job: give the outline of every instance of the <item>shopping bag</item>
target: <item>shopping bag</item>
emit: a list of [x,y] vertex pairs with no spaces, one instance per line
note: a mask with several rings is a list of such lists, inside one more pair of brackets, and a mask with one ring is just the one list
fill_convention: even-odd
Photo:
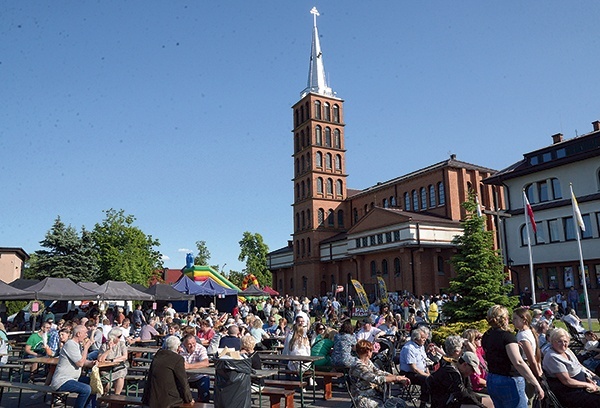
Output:
[[102,384],[100,373],[99,369],[97,365],[94,365],[91,370],[90,377],[90,384],[92,392],[92,394],[102,395],[104,392],[104,388]]

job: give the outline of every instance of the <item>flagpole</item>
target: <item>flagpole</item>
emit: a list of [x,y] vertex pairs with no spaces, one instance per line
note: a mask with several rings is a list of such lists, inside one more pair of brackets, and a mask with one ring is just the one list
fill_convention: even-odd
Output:
[[587,284],[583,259],[580,236],[580,222],[582,222],[580,213],[574,193],[573,194],[572,183],[570,183],[570,188],[572,204],[573,216],[573,223],[577,239],[579,255],[581,281],[583,285],[585,303],[586,309],[586,313],[588,325],[590,331],[592,330],[591,313],[590,314],[589,300],[587,288]]
[[534,275],[531,242],[530,238],[529,225],[529,217],[527,212],[528,210],[527,206],[528,202],[525,194],[525,190],[523,190],[523,199],[524,215],[526,223],[527,245],[528,243],[529,261],[530,281],[532,296],[532,305],[537,303],[536,299],[536,295]]

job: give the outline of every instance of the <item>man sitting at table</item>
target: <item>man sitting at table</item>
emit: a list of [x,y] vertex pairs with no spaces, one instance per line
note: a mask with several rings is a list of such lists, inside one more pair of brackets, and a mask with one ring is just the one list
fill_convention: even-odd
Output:
[[[156,319],[153,317],[149,319],[148,324],[144,325],[141,330],[139,338],[139,340],[144,341],[148,341],[152,340],[152,336],[158,336],[159,334],[157,330],[155,328],[156,323]],[[135,340],[138,341],[138,339]]]
[[77,325],[73,330],[73,337],[66,342],[60,352],[57,366],[50,385],[53,390],[62,391],[66,391],[78,394],[74,408],[95,407],[95,395],[91,395],[91,388],[89,384],[89,377],[80,377],[82,367],[92,367],[97,362],[87,360],[88,350],[91,344],[86,327],[82,325]]
[[[47,338],[51,325],[49,322],[44,322],[41,326],[40,330],[31,334],[27,340],[24,350],[25,358],[29,358],[42,357],[47,355]],[[37,363],[32,363],[31,366],[31,377],[35,371],[39,368]]]
[[[208,355],[205,347],[198,343],[195,336],[192,334],[187,334],[182,340],[182,346],[180,349],[179,354],[184,358],[186,370],[207,367],[209,363]],[[190,386],[198,389],[198,402],[209,402],[210,398],[210,381],[209,377],[201,374],[188,374],[188,379]]]
[[263,326],[263,330],[269,334],[273,336],[278,327],[278,325],[274,317],[271,316]]
[[155,355],[152,361],[142,399],[143,404],[152,408],[161,408],[184,402],[193,405],[194,401],[190,389],[185,369],[184,358],[177,354],[180,344],[180,340],[175,336],[171,336],[165,340],[166,350],[159,350]]
[[219,348],[223,348],[227,347],[232,348],[238,351],[241,349],[241,342],[239,336],[239,328],[236,324],[231,324],[227,330],[227,336],[221,337],[219,344]]

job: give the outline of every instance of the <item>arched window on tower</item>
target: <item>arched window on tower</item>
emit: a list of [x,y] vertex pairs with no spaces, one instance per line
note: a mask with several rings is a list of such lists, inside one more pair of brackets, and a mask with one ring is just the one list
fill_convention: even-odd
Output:
[[320,120],[322,116],[321,115],[321,102],[317,100],[314,104],[315,110],[315,118]]
[[388,202],[387,198],[384,198],[382,204],[383,208],[388,208]]
[[427,209],[427,193],[425,188],[423,186],[420,190],[421,200],[421,210],[423,210]]
[[301,256],[304,257],[306,253],[305,246],[305,241],[303,238],[301,241]]
[[404,195],[404,210],[406,211],[410,211],[411,208],[410,203],[410,196],[408,192],[405,192]]
[[330,104],[326,102],[325,102],[323,106],[324,108],[324,120],[329,121],[331,120],[331,115]]
[[332,155],[329,153],[327,153],[326,156],[326,168],[327,170],[331,170],[332,168]]
[[315,128],[315,134],[316,138],[315,143],[317,146],[322,146],[322,130],[321,126],[317,125]]
[[335,104],[333,106],[333,121],[337,123],[339,123],[340,122],[339,105]]
[[300,186],[298,182],[295,186],[296,197],[297,201],[300,197]]
[[341,136],[340,131],[339,129],[335,129],[334,132],[334,147],[338,149],[342,148],[341,147]]
[[438,255],[437,260],[438,275],[444,275],[445,273],[445,262],[443,257]]
[[335,224],[333,223],[335,222],[334,217],[334,212],[331,208],[330,210],[329,208],[327,218],[329,228],[330,227],[334,227]]
[[323,194],[323,180],[320,176],[318,179],[317,177],[317,193],[319,194]]
[[304,229],[306,228],[306,222],[305,213],[303,212],[301,212],[301,228]]
[[307,197],[311,197],[311,179],[309,178],[306,179],[307,196]]
[[395,196],[391,196],[390,199],[390,206],[392,207],[396,207],[397,205],[396,201],[396,197]]
[[400,277],[401,273],[401,265],[400,260],[399,258],[395,258],[394,261],[394,276],[396,277]]
[[295,164],[295,170],[296,174],[299,174],[300,172],[300,167],[299,162],[301,161],[297,158],[296,157]]
[[324,222],[325,216],[325,214],[324,209],[320,208],[318,210],[318,226],[322,226]]
[[300,123],[303,123],[305,120],[305,116],[304,107],[302,104],[300,107]]
[[311,239],[309,238],[307,238],[307,255],[310,256],[311,256]]
[[327,127],[325,129],[325,146],[328,147],[332,147],[331,128]]
[[300,133],[300,138],[301,148],[306,147],[305,134],[303,129]]
[[382,260],[382,275],[388,275],[388,263],[386,259]]
[[370,270],[371,276],[375,276],[377,272],[377,268],[376,263],[375,261],[371,261],[370,264]]
[[300,151],[300,138],[299,134],[295,134],[294,140],[295,150],[296,152]]
[[309,153],[308,153],[305,155],[306,161],[307,170],[310,170],[311,168],[311,157]]
[[304,198],[306,197],[305,183],[303,180],[301,183],[301,197]]
[[322,168],[323,166],[323,157],[321,152],[316,152],[316,158],[315,163],[316,161],[316,167],[318,168]]
[[312,228],[312,214],[310,210],[306,210],[307,226],[308,229]]
[[340,171],[342,170],[341,161],[341,154],[340,156],[339,154],[335,156],[335,169],[336,171]]
[[342,180],[337,180],[336,183],[336,195],[341,198],[343,195],[343,184]]
[[329,195],[333,195],[333,180],[330,178],[327,179],[326,193]]
[[430,204],[430,208],[432,208],[436,207],[436,195],[435,186],[433,185],[429,185],[429,194]]
[[296,213],[295,216],[295,229],[297,232],[300,228],[300,218],[299,213]]
[[301,171],[302,173],[306,171],[306,161],[304,156],[302,156],[301,161]]
[[337,215],[337,219],[338,227],[343,228],[344,226],[344,211],[342,210],[338,210]]
[[412,206],[413,211],[418,211],[419,207],[419,205],[418,194],[416,190],[413,190],[412,193],[412,197],[413,201]]
[[353,210],[353,216],[354,222],[355,224],[358,220],[358,210],[359,209],[355,208]]

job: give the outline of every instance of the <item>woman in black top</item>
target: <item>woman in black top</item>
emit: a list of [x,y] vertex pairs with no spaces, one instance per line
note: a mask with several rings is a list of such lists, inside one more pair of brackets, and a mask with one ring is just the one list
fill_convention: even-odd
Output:
[[527,408],[527,397],[525,393],[525,379],[534,386],[536,393],[543,399],[544,393],[539,383],[521,356],[516,336],[508,331],[509,314],[506,308],[496,304],[488,310],[487,319],[491,327],[483,336],[482,345],[485,350],[489,373],[487,380],[488,392],[496,408]]

